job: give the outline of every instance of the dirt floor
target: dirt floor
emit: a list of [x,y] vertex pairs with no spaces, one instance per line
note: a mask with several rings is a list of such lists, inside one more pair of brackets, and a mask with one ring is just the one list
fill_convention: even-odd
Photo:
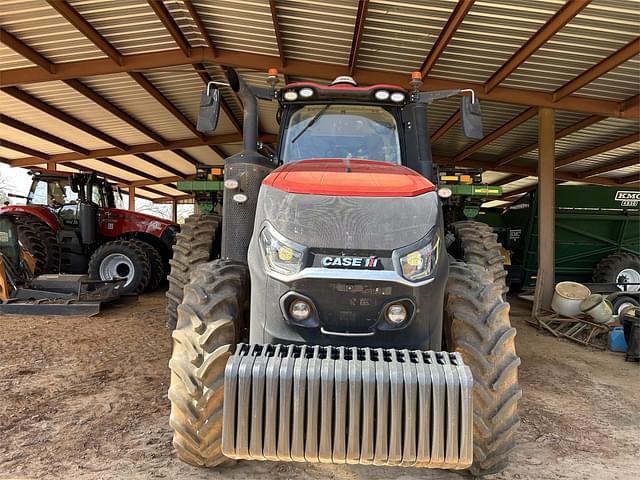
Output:
[[[166,398],[170,349],[170,334],[164,327],[164,296],[160,293],[144,296],[136,304],[116,307],[93,319],[67,318],[0,317],[0,478],[145,479],[149,478],[216,479],[290,478],[339,479],[425,478],[460,479],[460,475],[450,472],[394,468],[242,462],[223,470],[213,471],[195,468],[178,461],[172,451],[171,434],[167,422],[170,402]],[[542,334],[523,322],[525,304],[517,304],[511,315],[518,330],[518,349],[523,361],[519,376],[524,393],[521,405],[522,426],[509,469],[493,478],[512,479],[634,479],[640,470],[640,365],[623,362],[623,355],[592,350]]]

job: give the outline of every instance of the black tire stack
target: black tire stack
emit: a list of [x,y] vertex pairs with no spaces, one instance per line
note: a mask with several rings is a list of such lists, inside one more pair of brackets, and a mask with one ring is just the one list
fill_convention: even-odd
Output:
[[16,217],[16,224],[19,240],[23,248],[29,252],[34,258],[36,265],[34,275],[39,275],[45,273],[57,273],[59,270],[60,252],[57,243],[56,236],[49,226],[40,220],[30,215],[21,215]]
[[169,287],[167,293],[167,328],[175,329],[178,316],[177,309],[182,302],[184,289],[189,282],[192,270],[198,265],[220,257],[220,237],[218,233],[221,225],[221,216],[214,214],[191,215],[185,222],[176,238],[176,242],[173,248],[173,256],[170,262],[170,271],[168,277]]

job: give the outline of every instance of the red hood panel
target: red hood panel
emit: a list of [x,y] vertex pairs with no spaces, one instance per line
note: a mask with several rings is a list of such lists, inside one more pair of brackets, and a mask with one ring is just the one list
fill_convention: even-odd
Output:
[[406,167],[378,161],[360,160],[323,159],[321,160],[303,160],[283,165],[273,172],[263,180],[263,184],[290,193],[324,195],[390,197],[407,197],[420,195],[435,190],[434,185],[416,172]]

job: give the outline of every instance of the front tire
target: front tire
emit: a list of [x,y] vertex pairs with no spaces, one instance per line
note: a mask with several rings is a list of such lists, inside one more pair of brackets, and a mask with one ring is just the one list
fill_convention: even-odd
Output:
[[183,299],[183,291],[190,278],[191,271],[198,265],[220,257],[220,240],[219,231],[222,219],[219,215],[211,214],[192,215],[185,222],[176,238],[176,242],[173,248],[173,256],[170,262],[170,271],[168,277],[169,287],[166,294],[167,298],[167,327],[173,330],[176,326],[178,316],[177,309]]
[[248,309],[247,304],[249,296],[249,274],[245,265],[226,260],[217,260],[194,267],[190,282],[184,288],[184,300],[178,308],[177,328],[173,332],[173,350],[169,366],[171,370],[171,380],[168,396],[171,401],[170,424],[174,431],[173,443],[179,458],[187,463],[198,466],[214,467],[228,460],[221,452],[224,387],[224,372],[227,361],[234,349],[240,334],[244,330]]
[[18,237],[23,247],[34,257],[35,263],[35,276],[46,273],[57,273],[59,269],[60,254],[55,233],[51,229],[48,225],[34,217],[27,215],[21,215],[16,217],[17,220],[16,225],[18,232]]
[[445,333],[448,349],[460,352],[466,365],[470,367],[473,375],[474,443],[474,462],[469,470],[472,474],[478,476],[499,472],[507,465],[509,452],[515,447],[515,433],[520,423],[517,404],[521,394],[517,372],[520,360],[515,351],[515,330],[509,322],[509,304],[503,300],[501,290],[487,271],[478,266],[455,262],[450,267],[445,303]]
[[148,285],[150,277],[150,266],[148,256],[145,250],[137,240],[115,240],[101,245],[91,256],[88,267],[89,278],[100,280],[111,280],[115,278],[126,278],[127,280],[121,291],[122,294],[142,293]]

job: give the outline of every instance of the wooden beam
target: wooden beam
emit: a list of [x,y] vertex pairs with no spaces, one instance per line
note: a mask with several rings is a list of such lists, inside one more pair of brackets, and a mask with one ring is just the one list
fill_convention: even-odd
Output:
[[[238,134],[227,134],[208,137],[204,140],[192,138],[171,141],[164,147],[156,143],[132,145],[126,153],[128,154],[143,153],[158,151],[221,144],[242,142],[242,137]],[[89,155],[84,155],[76,153],[70,153],[54,154],[50,155],[50,161],[60,162],[85,160],[103,156],[115,156],[124,154],[121,150],[116,148],[104,148],[90,151]],[[15,167],[23,167],[42,163],[39,159],[30,157],[11,160],[11,165]],[[259,137],[264,142],[270,142],[275,141],[275,135],[268,134],[264,134]]]
[[122,142],[106,134],[78,119],[48,104],[25,92],[15,87],[4,87],[0,89],[5,93],[61,121],[73,126],[86,133],[102,140],[107,143],[115,146],[120,150],[125,151],[130,147]]
[[134,154],[136,157],[156,167],[164,170],[175,176],[184,177],[188,175],[154,158],[147,154],[143,153]]
[[435,131],[431,137],[431,144],[435,143],[439,139],[454,125],[459,121],[461,114],[459,109],[453,114]]
[[598,175],[619,169],[637,165],[640,165],[640,155],[636,152],[629,157],[629,158],[595,168],[584,171],[578,172],[577,175],[580,178],[584,178],[592,176]]
[[281,67],[286,67],[286,59],[283,42],[278,20],[277,8],[274,0],[269,0],[269,4],[275,36],[278,50],[279,54]]
[[493,186],[500,186],[520,180],[523,178],[527,178],[523,175],[517,174],[512,174],[499,180],[495,181],[490,184]]
[[200,163],[199,161],[184,151],[179,149],[170,150],[172,151],[172,152],[191,164],[192,166],[197,167]]
[[[96,59],[67,62],[56,64],[56,74],[45,73],[40,67],[29,67],[2,71],[2,81],[5,86],[28,84],[73,78],[169,67],[188,64],[205,63],[231,66],[262,71],[278,62],[279,57],[238,51],[217,49],[217,55],[214,59],[207,47],[192,47],[192,57],[186,57],[180,49],[139,54],[127,55],[125,65],[121,66],[116,65],[109,59]],[[527,106],[538,106],[611,117],[638,119],[640,115],[632,109],[628,112],[621,112],[619,102],[610,100],[604,100],[587,97],[569,96],[554,103],[552,93],[534,90],[498,86],[489,93],[484,93],[482,84],[429,77],[424,80],[421,90],[474,89],[478,98],[482,100]],[[283,73],[291,75],[331,80],[344,73],[344,65],[289,59]],[[385,83],[403,85],[407,84],[409,77],[403,73],[362,68],[356,68],[353,75],[363,84]]]
[[640,50],[640,36],[636,38],[620,49],[594,66],[587,70],[556,90],[553,94],[553,100],[556,101],[560,100],[576,91],[635,56]]
[[207,30],[198,13],[196,8],[193,4],[191,0],[183,0],[183,2],[187,8],[192,18],[205,42],[210,50],[213,57],[216,58],[216,49],[214,44]]
[[216,145],[211,145],[208,147],[224,160],[225,159],[226,159],[228,155],[218,146]]
[[362,40],[368,9],[369,0],[360,0],[359,2],[353,34],[348,65],[349,71],[349,75],[353,75],[355,69],[357,64],[359,50]]
[[130,182],[114,175],[106,173],[98,169],[96,169],[71,162],[63,162],[59,164],[83,172],[94,172],[107,179],[113,181],[118,184],[124,185],[128,185]]
[[475,0],[459,0],[451,15],[424,61],[420,69],[423,79],[429,74],[432,69],[462,22],[473,5]]
[[[557,140],[605,119],[606,117],[596,115],[592,115],[564,128],[556,133],[555,138]],[[496,161],[496,166],[500,166],[505,165],[534,150],[538,147],[538,141],[521,148],[516,151],[509,154],[497,162]]]
[[484,138],[473,144],[455,156],[454,161],[459,161],[464,159],[483,147],[499,138],[517,127],[533,117],[537,114],[537,109],[533,107],[530,107],[495,130]]
[[128,188],[128,210],[131,211],[135,211],[135,206],[136,188],[132,186]]
[[640,95],[635,95],[620,103],[620,111],[631,116],[636,117],[640,115]]
[[162,145],[166,145],[167,141],[161,136],[131,116],[90,88],[78,80],[74,79],[65,80],[64,83],[120,119],[146,136]]
[[[220,95],[221,105],[222,109],[238,132],[242,132],[242,127],[240,123],[231,109],[227,102],[222,95]],[[212,80],[210,76],[206,71],[206,67],[202,64],[195,64],[194,67],[204,84],[206,85]]]
[[[1,147],[16,151],[39,158],[40,159],[49,160],[51,156],[45,153],[28,147],[20,144],[15,143],[5,139],[0,139],[0,145]],[[37,163],[42,163],[41,161]]]
[[5,45],[24,57],[42,68],[49,73],[56,73],[55,64],[50,61],[42,55],[32,48],[28,46],[4,29],[0,29],[0,42],[4,43]]
[[0,123],[16,129],[28,134],[57,145],[82,154],[87,155],[91,151],[66,140],[34,127],[26,124],[18,120],[3,114],[0,114]]
[[198,137],[204,139],[205,135],[198,131],[196,128],[184,114],[175,106],[140,72],[129,72],[129,75],[167,110],[179,121]]
[[522,64],[541,47],[554,35],[589,4],[591,0],[574,0],[566,3],[521,47],[511,56],[509,60],[500,67],[487,81],[484,87],[486,93],[490,92]]
[[556,168],[562,167],[581,160],[612,150],[640,141],[640,132],[634,132],[634,133],[610,142],[576,153],[568,155],[557,160],[556,163]]
[[53,8],[86,37],[113,61],[120,66],[124,65],[124,57],[79,13],[65,1],[55,0],[47,0],[49,4]]
[[181,50],[187,57],[191,56],[191,48],[187,40],[172,16],[162,1],[154,0],[148,0],[148,3]]

